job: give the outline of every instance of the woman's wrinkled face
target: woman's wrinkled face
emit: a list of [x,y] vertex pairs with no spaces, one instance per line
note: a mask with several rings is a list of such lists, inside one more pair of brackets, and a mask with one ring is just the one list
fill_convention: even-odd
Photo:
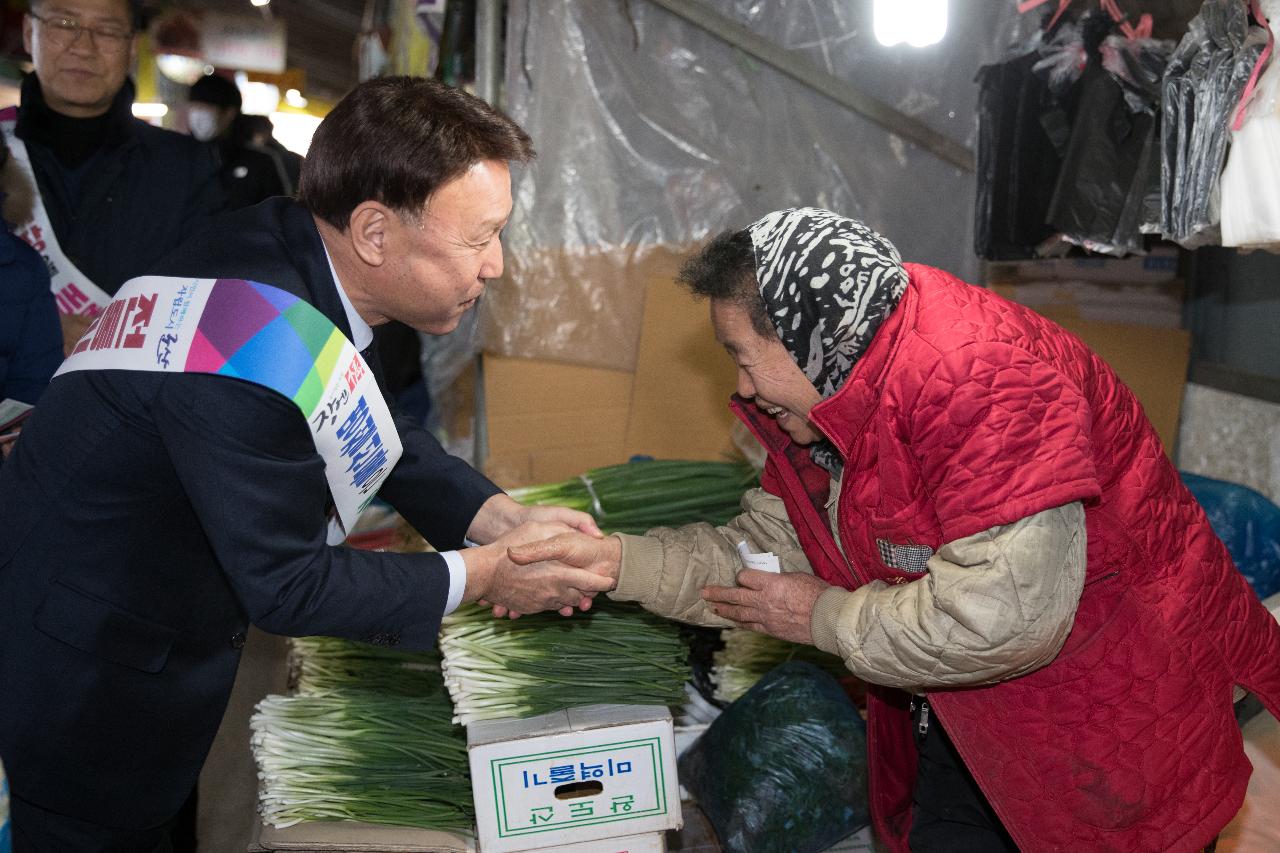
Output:
[[711,303],[711,319],[717,338],[733,359],[737,367],[737,392],[773,418],[795,443],[806,446],[817,441],[823,436],[808,421],[810,410],[822,400],[820,394],[777,338],[761,336],[753,327],[747,310],[731,302],[713,299]]

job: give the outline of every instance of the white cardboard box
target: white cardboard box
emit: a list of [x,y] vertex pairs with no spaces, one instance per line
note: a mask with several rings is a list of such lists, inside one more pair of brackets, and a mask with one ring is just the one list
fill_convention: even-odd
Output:
[[[521,720],[478,721],[468,726],[468,744],[480,852],[505,853],[658,833],[682,826],[672,721],[668,708],[662,706],[593,705]],[[661,848],[639,847],[636,851]]]
[[666,853],[667,848],[664,831],[642,835],[609,838],[564,845],[558,845],[552,848],[541,848],[540,853]]

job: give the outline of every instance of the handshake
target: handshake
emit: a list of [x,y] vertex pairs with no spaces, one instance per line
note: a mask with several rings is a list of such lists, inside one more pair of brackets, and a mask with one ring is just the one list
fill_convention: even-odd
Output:
[[463,599],[492,607],[495,617],[517,618],[521,615],[555,609],[563,616],[571,616],[575,608],[583,611],[590,609],[595,594],[616,588],[621,559],[621,541],[616,537],[604,537],[587,515],[560,520],[550,513],[527,513],[525,519],[489,544],[462,550],[462,555],[467,567],[467,581]]

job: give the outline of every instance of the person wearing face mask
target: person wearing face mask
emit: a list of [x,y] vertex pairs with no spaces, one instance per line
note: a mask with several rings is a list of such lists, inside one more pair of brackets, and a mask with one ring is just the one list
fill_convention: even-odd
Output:
[[[878,837],[893,853],[984,853],[1016,850],[1199,851],[1240,809],[1250,771],[1232,710],[1233,687],[1243,686],[1280,714],[1280,626],[1255,596],[1169,460],[1134,395],[1105,363],[1068,333],[1037,314],[934,268],[902,262],[893,244],[860,222],[807,207],[770,213],[742,231],[723,233],[687,263],[680,278],[695,294],[709,298],[715,333],[739,368],[735,411],[768,452],[761,487],[745,494],[742,514],[722,528],[704,524],[594,540],[570,534],[510,551],[517,564],[552,558],[598,572],[617,582],[609,597],[634,601],[663,616],[706,625],[743,627],[840,655],[852,673],[867,683],[869,792]],[[744,568],[738,546],[779,558],[777,574]]]
[[31,176],[38,192],[30,220],[17,224],[15,231],[46,259],[63,324],[65,344],[74,343],[89,321],[128,278],[142,274],[185,239],[199,231],[224,202],[209,152],[183,135],[152,127],[132,116],[134,87],[127,77],[138,50],[139,4],[130,0],[33,0],[23,23],[24,46],[32,57],[34,71],[23,79],[20,106],[0,112],[0,127],[16,164]]
[[216,161],[229,210],[247,207],[274,196],[291,195],[273,158],[265,152],[251,147],[251,129],[241,113],[242,97],[235,82],[216,74],[203,77],[190,87],[188,95],[187,123],[192,136],[209,145]]

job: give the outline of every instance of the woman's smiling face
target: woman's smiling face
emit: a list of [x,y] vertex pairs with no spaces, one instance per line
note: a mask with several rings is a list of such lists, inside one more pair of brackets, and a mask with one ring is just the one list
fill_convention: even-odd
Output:
[[820,440],[822,436],[808,421],[810,410],[822,400],[820,394],[777,338],[762,336],[754,329],[746,309],[730,301],[713,298],[711,302],[711,318],[717,339],[727,350],[737,366],[737,392],[775,419],[778,424],[796,444],[807,445]]

